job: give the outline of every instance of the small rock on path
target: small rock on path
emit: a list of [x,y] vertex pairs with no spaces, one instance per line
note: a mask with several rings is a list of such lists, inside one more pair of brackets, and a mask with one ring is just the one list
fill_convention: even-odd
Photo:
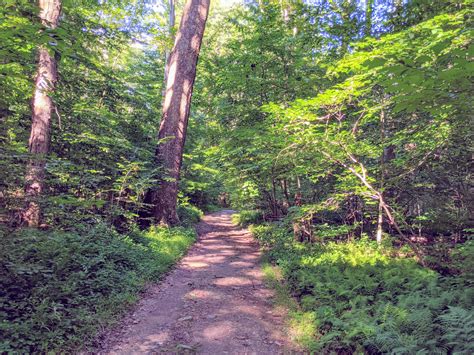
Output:
[[282,316],[272,308],[273,293],[265,286],[260,265],[260,253],[258,245],[247,230],[234,226],[231,221],[232,210],[224,210],[204,217],[197,227],[199,239],[177,266],[163,281],[149,289],[132,314],[125,318],[119,328],[108,334],[102,344],[101,354],[145,354],[168,353],[230,354],[270,354],[295,353],[284,334]]

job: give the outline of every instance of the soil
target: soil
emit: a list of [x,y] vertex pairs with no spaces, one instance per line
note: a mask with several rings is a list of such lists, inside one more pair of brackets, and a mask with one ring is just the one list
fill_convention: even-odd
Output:
[[284,335],[284,311],[276,310],[272,305],[273,292],[265,286],[260,264],[261,253],[257,244],[248,231],[232,224],[231,219],[233,211],[225,210],[205,216],[196,228],[199,236],[198,240],[189,252],[171,272],[158,284],[151,286],[138,304],[135,310],[125,318],[118,328],[112,331],[105,337],[99,354],[120,354],[187,353],[210,354],[270,354],[295,353],[293,346]]

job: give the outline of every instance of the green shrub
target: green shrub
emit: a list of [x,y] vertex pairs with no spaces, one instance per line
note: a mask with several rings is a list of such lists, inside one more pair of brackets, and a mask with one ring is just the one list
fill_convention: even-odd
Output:
[[[266,249],[269,259],[279,266],[288,289],[299,302],[300,312],[294,312],[294,317],[290,322],[294,328],[308,328],[307,324],[299,325],[300,319],[312,319],[316,330],[313,339],[308,339],[306,335],[299,339],[300,343],[316,353],[352,353],[356,352],[375,353],[472,353],[474,343],[468,336],[474,332],[474,291],[468,278],[462,275],[455,277],[443,277],[434,271],[420,266],[412,259],[398,257],[389,246],[380,246],[366,238],[343,243],[332,241],[322,244],[303,244],[294,241],[290,231],[273,224],[251,227],[253,234]],[[467,245],[462,251],[464,259],[469,249]]]
[[190,226],[200,221],[203,215],[203,212],[198,208],[192,205],[188,204],[184,205],[182,205],[178,206],[177,213],[182,225],[185,226]]
[[234,223],[240,226],[244,227],[248,226],[252,224],[257,224],[262,222],[263,220],[263,216],[261,212],[260,211],[252,210],[245,210],[233,215],[232,218],[233,223]]
[[153,228],[146,232],[133,231],[129,236],[121,236],[103,224],[88,228],[84,226],[80,232],[72,232],[27,230],[2,236],[0,242],[0,353],[25,353],[66,352],[76,350],[90,345],[97,331],[114,320],[127,306],[136,301],[138,295],[147,281],[158,279],[185,251],[195,239],[194,230],[182,228]]
[[474,283],[474,237],[472,237],[463,244],[459,244],[453,249],[451,257],[452,257],[452,263],[454,268],[461,273],[463,277],[469,278],[472,283]]
[[217,212],[223,209],[223,207],[216,205],[212,204],[208,204],[202,207],[203,211],[206,212],[212,213],[213,212]]

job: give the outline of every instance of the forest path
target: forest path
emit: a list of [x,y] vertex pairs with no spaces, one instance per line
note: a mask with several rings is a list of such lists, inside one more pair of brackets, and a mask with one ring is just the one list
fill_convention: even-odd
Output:
[[101,354],[193,353],[204,354],[278,354],[290,352],[291,347],[283,332],[283,315],[272,308],[273,292],[265,286],[260,265],[260,252],[257,244],[249,232],[232,224],[231,218],[233,211],[225,210],[205,216],[197,226],[199,239],[189,252],[162,282],[150,288],[133,313],[126,318],[121,326],[106,337]]

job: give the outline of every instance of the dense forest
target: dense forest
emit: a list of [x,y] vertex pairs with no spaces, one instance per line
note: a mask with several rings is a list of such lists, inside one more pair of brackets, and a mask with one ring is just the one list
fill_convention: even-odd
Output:
[[132,1],[0,0],[0,353],[76,352],[96,345],[96,335],[113,323],[136,301],[144,287],[167,271],[197,238],[193,227],[204,213],[228,207],[238,211],[233,221],[249,228],[265,252],[270,283],[288,297],[290,336],[306,351],[317,353],[415,353],[474,354],[474,188],[472,180],[473,132],[473,13],[472,0],[250,0],[231,5],[207,0]]

